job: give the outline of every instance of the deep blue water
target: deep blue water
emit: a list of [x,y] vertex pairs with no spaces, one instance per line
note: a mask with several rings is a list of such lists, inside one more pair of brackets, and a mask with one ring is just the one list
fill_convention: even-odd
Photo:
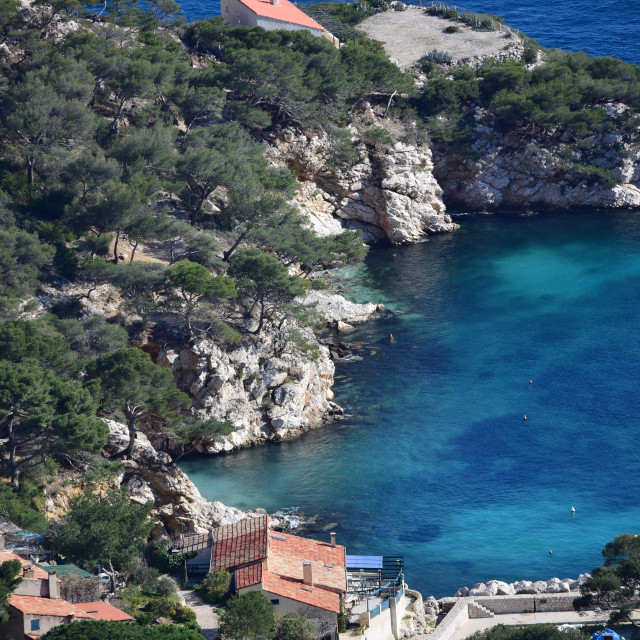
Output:
[[271,511],[288,506],[324,516],[314,534],[322,536],[321,526],[332,523],[351,553],[405,555],[408,582],[426,594],[450,595],[462,585],[493,578],[508,580],[573,577],[598,565],[603,544],[619,533],[638,530],[640,523],[640,386],[640,213],[616,214],[568,214],[529,216],[460,216],[461,230],[415,246],[372,250],[364,267],[350,274],[356,298],[385,302],[395,313],[359,328],[349,339],[365,341],[376,353],[337,367],[336,399],[352,415],[341,423],[315,431],[294,442],[246,450],[224,457],[191,459],[183,465],[206,497],[245,508],[262,506]]
[[[540,42],[545,47],[567,50],[583,50],[590,55],[608,55],[621,58],[629,62],[640,63],[640,51],[638,47],[638,34],[640,30],[640,0],[630,0],[623,2],[616,0],[562,0],[547,4],[538,0],[467,0],[461,6],[473,11],[492,13],[504,17],[507,23]],[[220,0],[182,0],[181,5],[188,20],[220,15]],[[301,0],[296,4],[303,5],[314,4],[317,0]],[[419,4],[419,0],[412,0],[412,4]],[[458,4],[452,0],[448,4]]]

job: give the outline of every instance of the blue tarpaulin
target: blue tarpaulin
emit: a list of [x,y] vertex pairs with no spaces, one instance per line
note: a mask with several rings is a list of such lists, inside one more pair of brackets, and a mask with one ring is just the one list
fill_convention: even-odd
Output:
[[592,640],[622,640],[621,636],[614,631],[608,629],[604,629],[604,630],[593,633],[591,637]]
[[382,569],[383,563],[383,556],[370,556],[348,555],[346,557],[346,564],[347,568],[370,569]]

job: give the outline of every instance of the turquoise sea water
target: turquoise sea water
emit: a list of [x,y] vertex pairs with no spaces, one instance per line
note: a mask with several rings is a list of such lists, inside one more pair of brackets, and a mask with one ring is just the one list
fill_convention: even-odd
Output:
[[262,506],[271,511],[292,507],[323,516],[312,535],[327,536],[321,527],[331,524],[351,553],[405,555],[408,582],[426,594],[450,595],[463,585],[493,578],[508,580],[573,577],[598,565],[603,544],[618,533],[640,529],[640,340],[640,213],[568,214],[528,216],[460,216],[461,230],[411,247],[380,247],[371,252],[364,267],[351,274],[355,297],[385,302],[393,313],[359,328],[349,339],[365,341],[376,352],[366,358],[337,365],[336,399],[351,415],[340,423],[310,433],[295,442],[246,450],[216,458],[195,458],[182,464],[205,496],[244,508]]

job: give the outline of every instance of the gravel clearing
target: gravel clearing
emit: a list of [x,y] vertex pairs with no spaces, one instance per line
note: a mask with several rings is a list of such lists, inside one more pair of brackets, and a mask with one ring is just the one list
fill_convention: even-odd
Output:
[[[355,27],[372,39],[380,42],[391,59],[403,69],[411,67],[424,55],[435,48],[450,53],[454,61],[477,57],[493,56],[518,41],[515,37],[506,38],[503,31],[475,31],[458,21],[453,21],[426,14],[420,7],[408,7],[405,11],[389,10],[372,16]],[[444,29],[450,25],[458,26],[461,32],[450,34],[444,33]]]

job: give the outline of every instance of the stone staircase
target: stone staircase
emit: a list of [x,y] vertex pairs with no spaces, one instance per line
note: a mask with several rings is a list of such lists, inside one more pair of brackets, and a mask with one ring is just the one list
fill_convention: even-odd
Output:
[[485,618],[493,618],[495,614],[491,610],[484,606],[476,602],[468,602],[468,614],[470,619]]

